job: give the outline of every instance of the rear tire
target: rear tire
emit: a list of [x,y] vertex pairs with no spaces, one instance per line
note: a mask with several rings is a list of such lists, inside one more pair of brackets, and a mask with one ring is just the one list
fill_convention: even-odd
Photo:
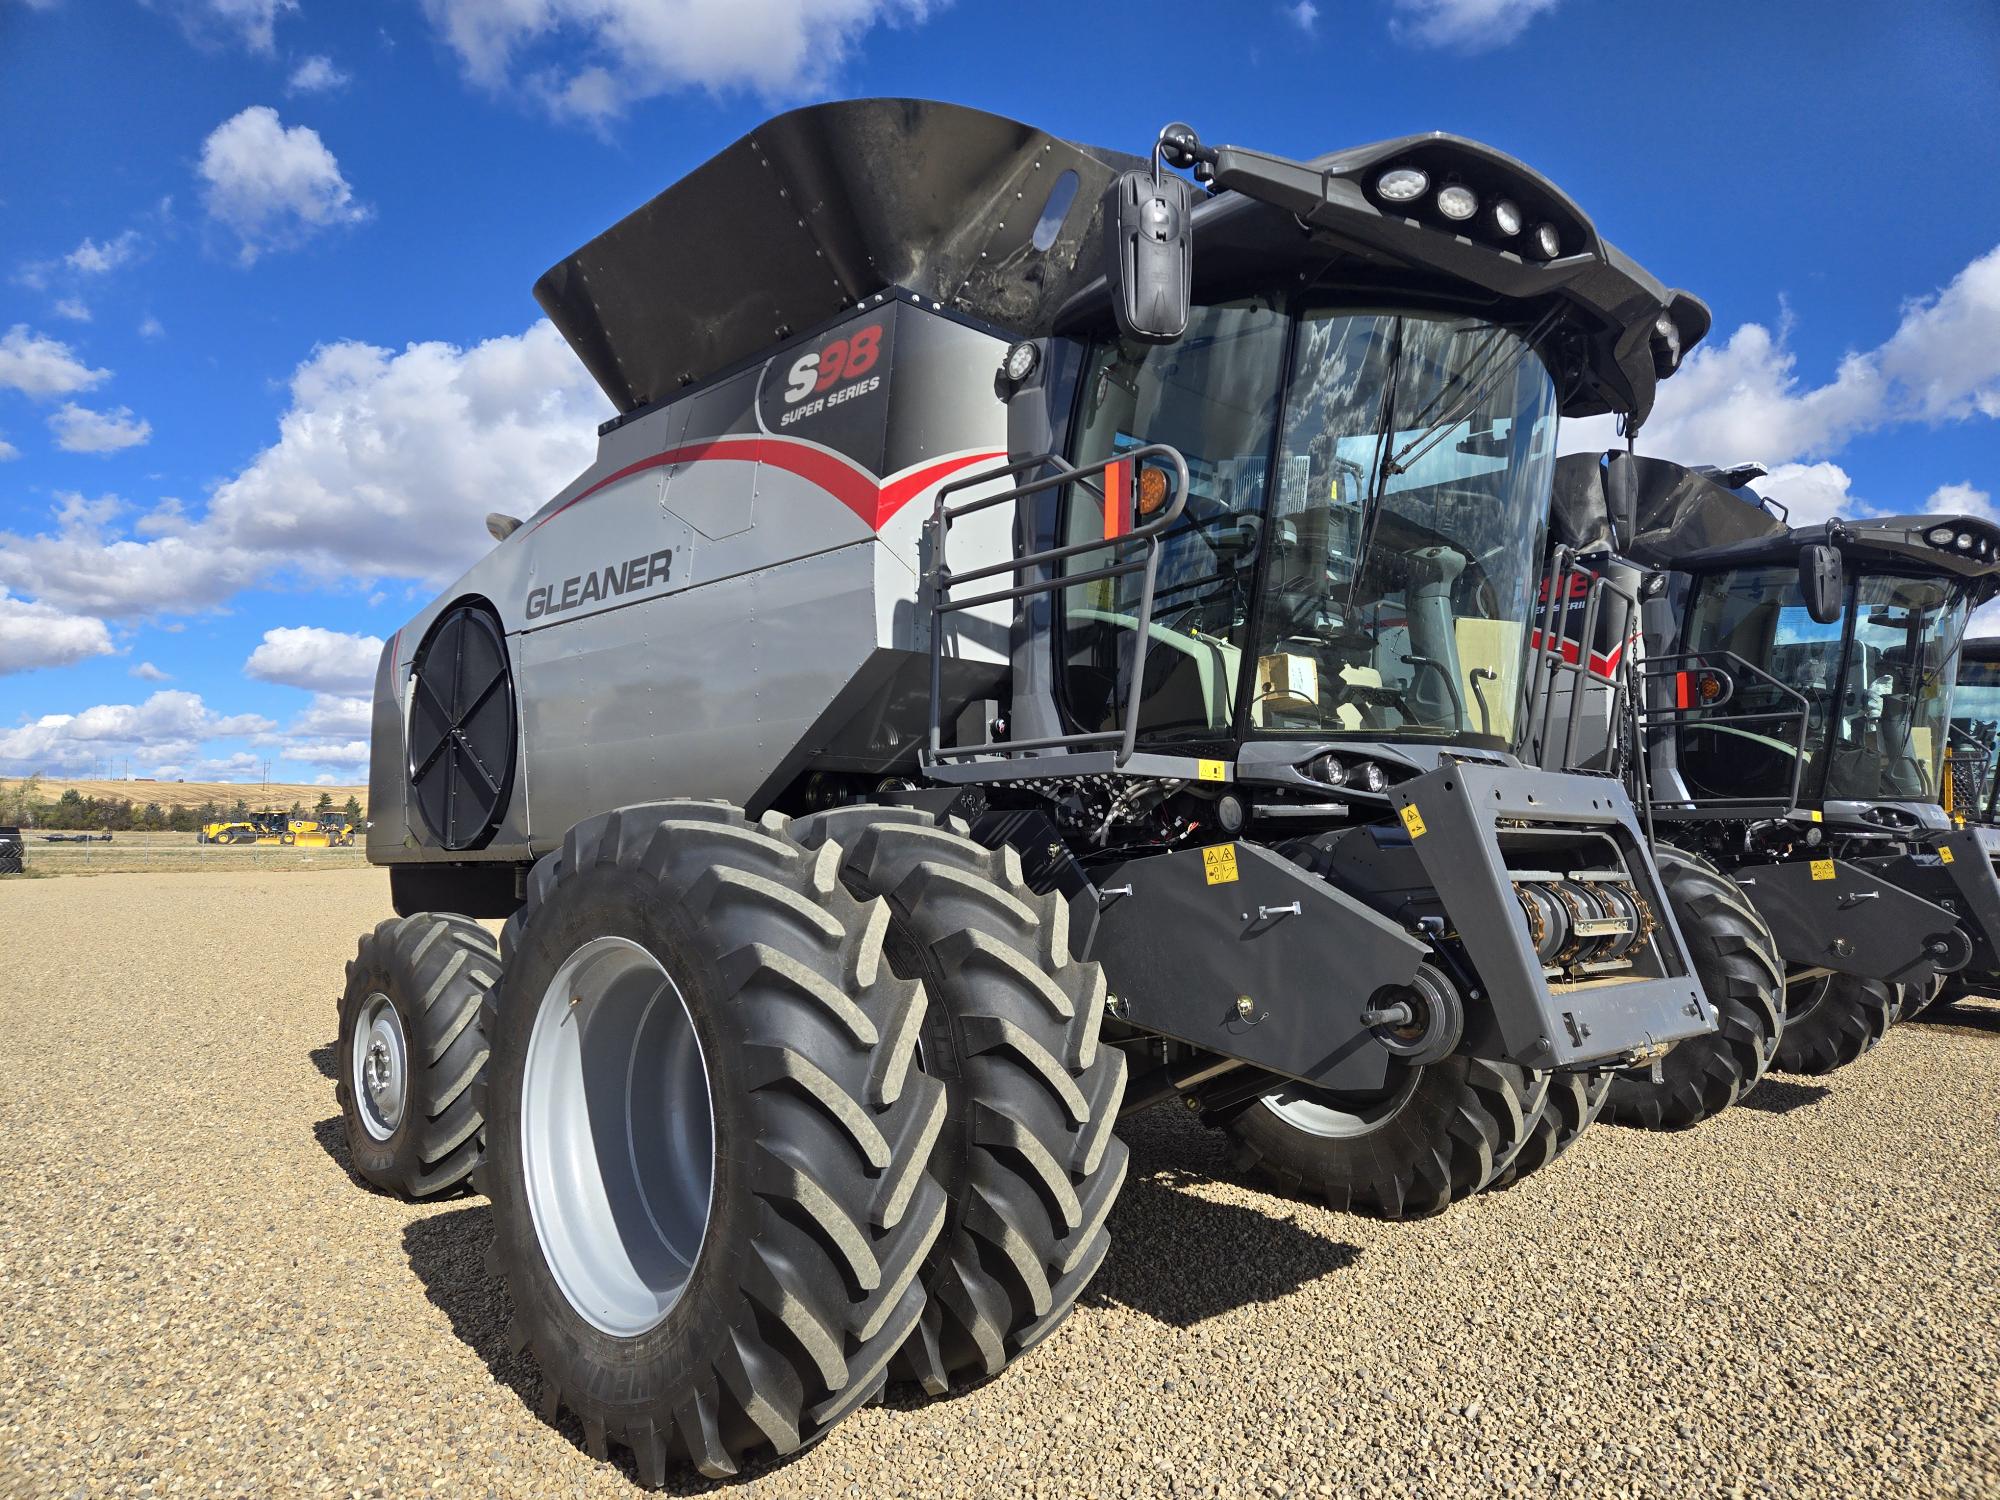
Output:
[[525,904],[504,928],[505,978],[487,1002],[494,1052],[480,1091],[490,1124],[480,1183],[494,1201],[493,1271],[505,1280],[514,1309],[513,1345],[530,1349],[541,1367],[545,1421],[567,1406],[580,1418],[589,1452],[604,1459],[613,1440],[632,1449],[642,1483],[661,1486],[672,1463],[727,1477],[753,1454],[793,1453],[878,1394],[926,1303],[918,1274],[945,1220],[945,1196],[926,1168],[945,1108],[943,1088],[914,1067],[910,1041],[924,1021],[925,992],[882,962],[888,911],[841,888],[836,848],[807,851],[776,820],[757,824],[718,802],[633,806],[585,821],[532,870]]
[[1301,1085],[1261,1098],[1235,1117],[1228,1127],[1235,1140],[1231,1163],[1288,1193],[1323,1197],[1334,1208],[1391,1220],[1429,1216],[1486,1187],[1525,1149],[1548,1092],[1550,1076],[1511,1064],[1460,1055],[1395,1074],[1390,1092],[1369,1101],[1356,1101]]
[[1697,857],[1665,846],[1654,851],[1665,891],[1703,992],[1717,1016],[1718,1031],[1677,1043],[1659,1064],[1660,1083],[1648,1075],[1622,1074],[1614,1079],[1604,1110],[1606,1120],[1653,1129],[1685,1129],[1733,1105],[1761,1080],[1772,1064],[1786,1030],[1783,966],[1773,937],[1738,884]]
[[489,1055],[480,1006],[501,971],[494,937],[470,919],[450,914],[422,913],[383,922],[361,939],[339,1006],[336,1095],[341,1108],[351,1160],[358,1175],[381,1190],[412,1201],[435,1197],[465,1183],[479,1159],[482,1120],[472,1088]]
[[1500,1191],[1554,1162],[1600,1117],[1616,1075],[1607,1069],[1583,1072],[1564,1071],[1552,1075],[1546,1098],[1529,1129],[1526,1141],[1511,1163],[1495,1175],[1487,1190]]
[[843,847],[842,879],[857,898],[885,897],[891,914],[885,953],[898,976],[921,980],[931,1003],[917,1046],[923,1071],[943,1082],[949,1107],[931,1161],[950,1201],[949,1217],[922,1275],[930,1301],[894,1372],[940,1395],[955,1381],[991,1376],[1056,1329],[1098,1268],[1110,1247],[1106,1222],[1127,1170],[1127,1148],[1113,1133],[1127,1075],[1124,1054],[1098,1042],[1106,990],[1099,966],[1071,958],[1065,900],[1029,889],[1013,849],[990,850],[917,810],[858,806],[801,819],[793,828],[810,848],[834,839]]
[[1785,1072],[1820,1076],[1851,1063],[1877,1045],[1889,1027],[1895,1002],[1894,990],[1886,982],[1838,973],[1805,982],[1793,990],[1784,1037],[1774,1066]]

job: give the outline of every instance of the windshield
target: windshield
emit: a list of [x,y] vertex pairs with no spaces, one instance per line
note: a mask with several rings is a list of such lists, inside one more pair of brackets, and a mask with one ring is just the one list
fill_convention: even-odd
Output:
[[[1686,646],[1693,652],[1730,651],[1806,699],[1808,718],[1798,793],[1805,800],[1933,800],[1938,793],[1952,697],[1952,668],[1967,613],[1963,591],[1945,580],[1877,574],[1861,576],[1850,586],[1845,615],[1832,625],[1813,622],[1805,607],[1795,566],[1778,566],[1707,575],[1697,582],[1690,609]],[[1736,669],[1736,691],[1728,704],[1714,711],[1689,714],[1681,738],[1680,768],[1696,796],[1779,798],[1789,794],[1797,741],[1796,703],[1778,686]],[[1792,719],[1728,723],[1755,714],[1788,713]]]
[[[1163,540],[1140,718],[1149,736],[1216,737],[1245,732],[1450,737],[1505,746],[1514,740],[1540,535],[1552,471],[1558,405],[1546,369],[1516,334],[1475,320],[1410,314],[1310,310],[1294,320],[1268,300],[1197,309],[1184,339],[1170,346],[1099,345],[1086,368],[1074,461],[1082,466],[1150,442],[1171,443],[1189,460],[1190,495],[1184,518]],[[1065,695],[1080,729],[1112,728],[1124,699],[1140,581],[1130,577],[1090,581],[1064,591]],[[1065,507],[1065,542],[1106,535],[1102,492],[1079,483]],[[1070,560],[1071,573],[1103,566],[1109,548]]]

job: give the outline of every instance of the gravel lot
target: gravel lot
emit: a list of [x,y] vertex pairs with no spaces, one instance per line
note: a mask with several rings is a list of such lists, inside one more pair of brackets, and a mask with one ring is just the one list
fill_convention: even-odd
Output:
[[[1663,1137],[1601,1126],[1545,1176],[1419,1225],[1382,1225],[1247,1190],[1226,1180],[1220,1141],[1169,1109],[1131,1123],[1134,1158],[1105,1272],[1065,1329],[996,1382],[936,1403],[903,1398],[848,1420],[820,1447],[734,1487],[746,1496],[1563,1494],[2000,1496],[2000,1007],[1980,1002],[1895,1030],[1877,1052],[1824,1085],[1781,1080],[1691,1136]],[[489,1212],[477,1198],[416,1210],[363,1191],[346,1174],[328,1074],[340,969],[360,931],[387,913],[386,878],[370,871],[228,871],[0,883],[0,1494],[571,1495],[629,1493],[629,1472],[588,1460],[578,1430],[538,1422],[534,1368],[506,1351],[504,1298],[481,1272]]]

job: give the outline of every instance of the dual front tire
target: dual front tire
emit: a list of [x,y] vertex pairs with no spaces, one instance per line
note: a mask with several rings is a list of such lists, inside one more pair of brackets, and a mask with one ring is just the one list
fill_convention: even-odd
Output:
[[784,825],[717,804],[674,803],[625,809],[580,825],[532,874],[526,903],[504,932],[504,978],[483,1006],[493,1057],[476,1091],[488,1145],[476,1181],[494,1202],[493,1267],[512,1294],[515,1345],[532,1350],[542,1370],[544,1415],[574,1411],[593,1454],[627,1446],[648,1484],[682,1464],[723,1477],[754,1457],[794,1452],[905,1375],[934,1390],[995,1371],[1057,1326],[1102,1260],[1126,1154],[1111,1132],[1124,1080],[1123,1056],[1097,1043],[1104,988],[1095,967],[1071,960],[1063,903],[1028,890],[1016,860],[913,813],[871,808]]

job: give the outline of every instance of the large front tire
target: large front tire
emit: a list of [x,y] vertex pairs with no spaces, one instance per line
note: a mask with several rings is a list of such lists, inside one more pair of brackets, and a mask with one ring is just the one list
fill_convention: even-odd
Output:
[[840,887],[837,849],[807,851],[776,822],[754,823],[720,803],[672,803],[628,808],[583,822],[532,872],[525,904],[504,929],[505,976],[487,1009],[494,1054],[482,1090],[489,1127],[480,1183],[494,1201],[494,1267],[512,1294],[515,1346],[531,1349],[541,1368],[545,1419],[567,1406],[580,1417],[589,1451],[602,1458],[613,1440],[632,1449],[641,1481],[658,1486],[673,1463],[725,1477],[754,1454],[794,1452],[880,1392],[926,1301],[917,1275],[945,1219],[944,1195],[926,1168],[944,1108],[943,1089],[914,1067],[912,1040],[924,1017],[925,993],[882,961],[887,910]]
[[1663,847],[1654,851],[1665,892],[1704,994],[1717,1015],[1717,1031],[1677,1043],[1658,1065],[1659,1081],[1647,1074],[1622,1074],[1613,1083],[1603,1112],[1607,1120],[1654,1129],[1685,1129],[1737,1103],[1772,1067],[1785,1027],[1783,964],[1769,929],[1738,884],[1695,856]]
[[1527,1145],[1550,1085],[1550,1075],[1510,1064],[1459,1055],[1434,1064],[1399,1069],[1388,1090],[1366,1099],[1353,1099],[1301,1085],[1286,1088],[1247,1107],[1230,1122],[1235,1168],[1253,1173],[1285,1192],[1322,1197],[1334,1208],[1391,1220],[1429,1216],[1491,1184]]
[[1784,1072],[1820,1076],[1851,1063],[1880,1043],[1896,1014],[1896,992],[1888,983],[1851,974],[1822,975],[1794,987],[1788,998],[1788,1014],[1784,1038],[1778,1050],[1775,1066]]
[[955,1381],[990,1376],[1051,1333],[1069,1312],[1108,1252],[1107,1220],[1127,1170],[1127,1147],[1112,1134],[1127,1077],[1124,1054],[1097,1041],[1106,997],[1101,969],[1070,956],[1066,903],[1028,888],[1013,850],[990,850],[917,810],[859,806],[814,816],[795,825],[808,846],[836,839],[845,850],[841,877],[857,897],[885,897],[891,914],[886,954],[897,975],[922,981],[931,1002],[919,1045],[923,1071],[943,1082],[949,1106],[932,1165],[950,1200],[949,1218],[923,1274],[930,1300],[896,1370],[939,1395]]
[[338,1009],[336,1092],[354,1171],[374,1187],[412,1201],[439,1196],[465,1183],[479,1160],[481,1120],[473,1085],[489,1054],[480,1008],[501,969],[493,936],[471,919],[451,914],[421,913],[383,922],[361,939]]
[[1565,1153],[1602,1114],[1615,1074],[1607,1070],[1561,1072],[1552,1075],[1544,1103],[1531,1123],[1523,1147],[1488,1185],[1488,1191],[1499,1191],[1548,1166]]

